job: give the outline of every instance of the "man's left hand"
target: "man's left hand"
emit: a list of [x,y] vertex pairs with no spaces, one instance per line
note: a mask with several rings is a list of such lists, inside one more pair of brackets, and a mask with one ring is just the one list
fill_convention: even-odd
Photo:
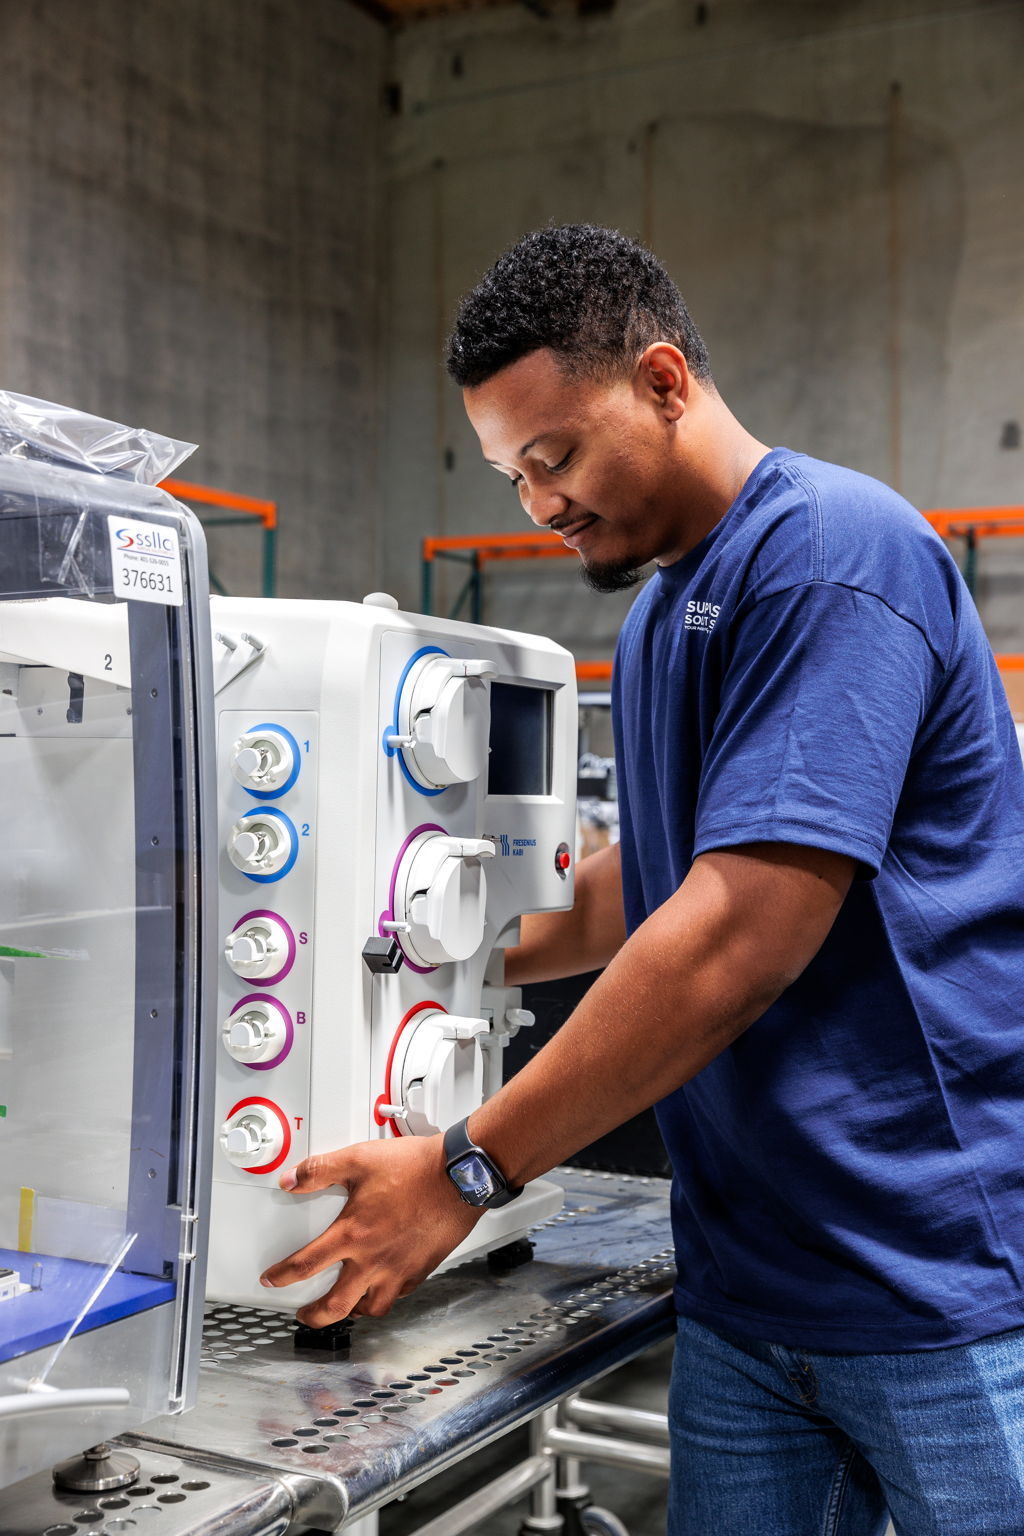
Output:
[[260,1284],[277,1288],[310,1278],[341,1261],[342,1269],[334,1285],[320,1299],[299,1309],[296,1317],[307,1326],[322,1327],[349,1316],[382,1316],[432,1272],[471,1231],[482,1212],[463,1203],[445,1170],[441,1136],[403,1137],[361,1143],[327,1154],[311,1157],[281,1175],[280,1187],[302,1194],[341,1186],[349,1194],[343,1209],[323,1234],[264,1273]]

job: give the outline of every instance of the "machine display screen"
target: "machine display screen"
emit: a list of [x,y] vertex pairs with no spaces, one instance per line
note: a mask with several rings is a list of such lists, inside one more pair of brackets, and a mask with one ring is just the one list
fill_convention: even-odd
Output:
[[551,735],[553,694],[550,688],[494,682],[491,686],[490,750],[488,772],[488,795],[549,795],[551,791]]

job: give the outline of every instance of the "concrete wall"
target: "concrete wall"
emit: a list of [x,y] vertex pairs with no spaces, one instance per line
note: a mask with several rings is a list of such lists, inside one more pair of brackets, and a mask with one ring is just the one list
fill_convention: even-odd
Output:
[[[0,0],[6,68],[0,102],[0,379],[10,389],[68,403],[197,442],[201,449],[181,472],[189,478],[281,502],[281,594],[356,597],[375,585],[379,495],[378,301],[380,93],[388,36],[379,24],[341,0]],[[211,535],[213,563],[234,592],[258,591],[259,540],[256,528]]]
[[[458,297],[511,239],[551,218],[602,220],[648,239],[670,266],[705,331],[722,391],[757,435],[862,467],[894,482],[921,506],[1021,502],[1021,357],[1024,224],[1018,149],[1024,138],[1024,10],[1016,0],[629,0],[582,18],[571,0],[550,0],[550,19],[511,5],[412,23],[395,34],[342,0],[0,0],[10,68],[0,100],[0,378],[8,386],[199,441],[189,477],[281,502],[281,593],[356,597],[378,585],[417,606],[421,536],[525,527],[514,493],[485,466],[437,359]],[[628,599],[593,597],[577,587],[570,561],[501,569],[488,576],[488,617],[555,633],[583,656],[608,656]],[[981,547],[979,597],[997,649],[1024,649],[1019,599],[1024,546],[1003,540]],[[214,567],[234,592],[258,588],[259,536],[232,529],[211,536]]]
[[[707,0],[620,0],[616,8],[586,17],[557,2],[549,19],[512,7],[421,22],[398,34],[391,71],[401,99],[386,163],[389,274],[385,585],[414,602],[414,562],[419,535],[513,530],[525,526],[513,492],[482,461],[455,390],[443,381],[437,354],[458,297],[517,235],[549,220],[606,222],[647,240],[670,267],[707,339],[721,392],[757,436],[855,466],[894,483],[920,507],[1024,502],[1021,359],[1024,339],[1024,224],[1020,156],[1024,133],[1024,6],[980,0]],[[567,561],[502,569],[489,577],[488,618],[555,633],[583,655],[608,655],[627,599],[593,597],[576,586]],[[1024,649],[1024,544],[998,539],[981,548],[980,600],[996,649]]]

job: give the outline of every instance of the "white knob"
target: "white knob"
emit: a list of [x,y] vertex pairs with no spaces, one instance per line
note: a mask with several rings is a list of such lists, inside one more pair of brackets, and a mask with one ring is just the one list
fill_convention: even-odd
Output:
[[245,733],[235,741],[232,751],[232,773],[236,780],[247,787],[260,792],[271,792],[284,786],[297,767],[294,747],[287,737],[279,731],[259,728]]
[[256,862],[266,850],[265,840],[252,831],[246,830],[235,835],[233,843],[234,861],[248,864]]
[[234,1052],[244,1053],[263,1043],[264,1035],[262,1024],[249,1016],[229,1024],[225,1031],[227,1046]]
[[229,1055],[243,1063],[255,1063],[269,1060],[280,1055],[288,1040],[288,1020],[282,1007],[268,999],[259,1002],[241,1003],[226,1021],[222,1029],[222,1041]]
[[252,746],[243,746],[235,752],[234,765],[235,775],[244,781],[258,774],[265,760],[262,754]]
[[225,1128],[222,1139],[224,1150],[232,1160],[248,1161],[257,1153],[262,1144],[261,1128],[265,1128],[265,1121],[258,1127],[251,1119]]
[[286,966],[291,948],[288,932],[282,923],[270,917],[252,918],[226,936],[224,953],[229,965],[238,975],[249,978],[274,975]]
[[373,592],[363,597],[363,605],[374,606],[393,610],[397,610],[399,606],[397,599],[388,593],[380,592]]
[[226,1158],[236,1166],[261,1167],[273,1162],[278,1158],[284,1148],[284,1133],[277,1117],[258,1107],[245,1106],[221,1127],[220,1144]]
[[529,1010],[519,1007],[510,1007],[505,1014],[505,1021],[510,1027],[510,1032],[515,1033],[522,1027],[531,1027],[536,1023],[535,1015]]
[[267,957],[268,949],[265,935],[258,933],[248,932],[237,937],[229,936],[226,945],[227,956],[234,969],[241,971],[245,968],[262,964]]
[[255,811],[246,814],[232,828],[228,846],[228,855],[233,865],[245,874],[271,875],[283,870],[295,848],[295,834],[291,822],[280,816]]

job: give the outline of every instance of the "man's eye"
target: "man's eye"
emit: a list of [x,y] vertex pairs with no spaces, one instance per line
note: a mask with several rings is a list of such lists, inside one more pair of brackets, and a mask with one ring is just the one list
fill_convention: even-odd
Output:
[[572,457],[571,449],[559,463],[545,467],[549,473],[558,473],[567,468]]
[[520,475],[516,475],[512,476],[509,476],[510,482],[514,488],[518,489],[523,484],[523,477]]

